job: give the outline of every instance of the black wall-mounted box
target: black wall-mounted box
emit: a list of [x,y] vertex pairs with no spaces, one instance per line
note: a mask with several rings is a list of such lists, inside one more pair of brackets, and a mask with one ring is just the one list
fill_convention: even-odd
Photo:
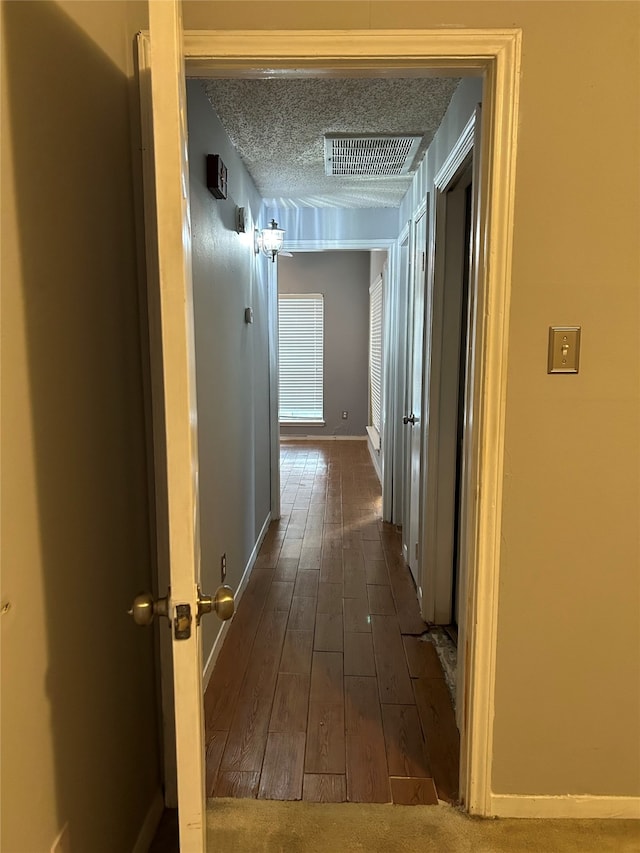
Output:
[[207,155],[207,187],[214,197],[218,199],[227,199],[227,169],[219,155]]

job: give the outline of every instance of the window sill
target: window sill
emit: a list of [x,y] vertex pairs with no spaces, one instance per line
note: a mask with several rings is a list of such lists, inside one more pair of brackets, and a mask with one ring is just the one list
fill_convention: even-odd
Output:
[[300,426],[298,427],[317,426],[326,426],[326,422],[323,420],[306,420],[302,421],[298,420],[279,420],[279,426],[292,427]]

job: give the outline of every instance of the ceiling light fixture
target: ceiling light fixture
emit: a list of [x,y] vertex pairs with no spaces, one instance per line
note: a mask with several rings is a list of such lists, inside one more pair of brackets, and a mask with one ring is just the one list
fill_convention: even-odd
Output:
[[279,228],[276,221],[272,219],[269,227],[261,230],[256,229],[255,251],[257,255],[261,250],[264,255],[271,258],[274,263],[276,256],[283,246],[285,230]]

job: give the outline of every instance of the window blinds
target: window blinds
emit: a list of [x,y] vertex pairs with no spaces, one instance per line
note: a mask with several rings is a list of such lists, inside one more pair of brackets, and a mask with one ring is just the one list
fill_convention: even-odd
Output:
[[322,294],[280,294],[278,300],[279,332],[279,421],[284,422],[314,422],[323,420],[323,359],[324,337],[324,302]]
[[382,333],[383,281],[382,276],[370,287],[370,324],[369,328],[370,334],[369,338],[370,360],[369,370],[370,400],[370,413],[371,425],[381,434],[382,382]]

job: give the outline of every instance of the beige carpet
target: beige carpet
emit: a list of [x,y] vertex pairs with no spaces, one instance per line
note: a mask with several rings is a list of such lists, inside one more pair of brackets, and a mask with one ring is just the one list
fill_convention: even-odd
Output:
[[472,819],[453,808],[442,805],[435,807],[412,807],[385,805],[321,804],[298,802],[280,802],[244,799],[215,799],[209,801],[208,813],[209,849],[212,853],[577,853],[638,853],[640,849],[640,821]]

